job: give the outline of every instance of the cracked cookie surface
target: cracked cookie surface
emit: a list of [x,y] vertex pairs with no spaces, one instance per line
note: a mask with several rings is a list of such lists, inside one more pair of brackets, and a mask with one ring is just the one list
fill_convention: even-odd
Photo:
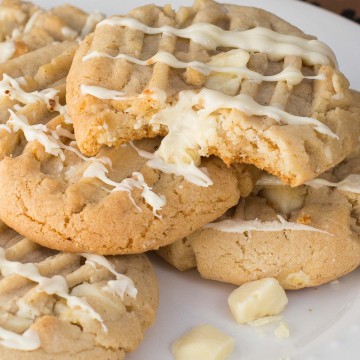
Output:
[[[33,141],[28,144],[20,155],[12,158],[5,158],[0,164],[0,193],[3,199],[0,214],[4,222],[32,240],[48,247],[64,251],[83,251],[105,254],[137,253],[159,248],[187,235],[223,214],[226,210],[235,205],[239,198],[238,176],[239,172],[227,167],[221,160],[214,158],[204,160],[202,165],[214,184],[209,187],[200,187],[189,182],[182,177],[160,172],[146,166],[147,159],[140,156],[137,148],[129,144],[118,148],[104,149],[97,158],[85,158],[70,144],[59,156],[50,156],[39,142]],[[136,146],[151,153],[155,150],[159,143],[157,139],[139,141]],[[60,116],[48,124],[48,129],[57,129],[60,124],[71,129],[70,125],[63,125],[63,117]]]

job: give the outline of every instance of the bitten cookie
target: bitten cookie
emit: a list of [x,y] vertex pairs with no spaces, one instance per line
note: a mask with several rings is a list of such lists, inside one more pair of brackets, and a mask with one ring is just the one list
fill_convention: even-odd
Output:
[[158,304],[158,288],[156,276],[149,261],[145,255],[116,256],[107,258],[88,254],[79,254],[59,253],[42,247],[24,238],[8,228],[0,234],[0,358],[5,359],[37,360],[74,359],[78,360],[93,359],[124,359],[125,353],[135,350],[143,338],[144,332],[154,321]]
[[0,215],[4,222],[13,227],[26,237],[45,246],[64,251],[76,252],[83,251],[105,254],[139,253],[166,245],[195,231],[207,223],[216,219],[238,202],[239,196],[238,179],[240,172],[227,167],[222,161],[216,158],[205,159],[202,163],[202,170],[213,182],[206,187],[194,185],[180,176],[166,174],[148,167],[144,155],[153,153],[159,144],[159,139],[144,140],[135,144],[130,144],[117,148],[105,149],[95,158],[86,158],[77,150],[75,142],[71,142],[73,136],[70,125],[66,125],[63,115],[51,121],[47,126],[27,125],[25,117],[14,114],[7,124],[11,132],[22,131],[27,139],[31,133],[33,139],[18,156],[5,158],[0,164],[0,196],[2,200]]
[[258,181],[257,193],[240,202],[233,214],[226,219],[206,225],[203,229],[184,239],[161,249],[159,253],[164,259],[182,271],[196,266],[202,277],[236,284],[240,284],[267,277],[276,277],[285,289],[296,289],[324,284],[350,272],[360,265],[360,243],[359,212],[358,205],[360,190],[360,157],[358,153],[348,158],[335,168],[302,186],[291,188],[283,184],[277,178],[267,175]]
[[[358,126],[354,127],[360,120],[349,108],[352,100],[347,81],[338,69],[335,56],[329,47],[277,17],[263,10],[235,5],[219,4],[211,0],[197,0],[192,7],[181,7],[176,13],[170,6],[160,7],[150,5],[135,9],[129,15],[109,18],[98,24],[94,33],[87,37],[76,54],[67,85],[69,111],[74,119],[75,135],[81,151],[88,155],[95,155],[103,145],[117,146],[130,140],[159,136],[165,136],[155,155],[164,162],[185,167],[192,162],[199,166],[201,156],[217,155],[229,164],[235,162],[250,163],[279,177],[285,182],[294,186],[304,183],[337,164],[354,150],[360,134]],[[151,167],[160,168],[153,161]]]

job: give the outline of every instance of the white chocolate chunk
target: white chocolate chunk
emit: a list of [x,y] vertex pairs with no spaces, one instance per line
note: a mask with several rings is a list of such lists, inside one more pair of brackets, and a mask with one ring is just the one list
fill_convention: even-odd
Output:
[[289,328],[287,324],[283,322],[280,322],[279,326],[274,330],[274,333],[277,338],[286,338],[290,336],[290,333]]
[[293,273],[288,274],[284,280],[283,279],[283,283],[288,285],[289,286],[299,287],[303,287],[309,284],[311,279],[310,276],[301,270],[299,272]]
[[307,192],[306,187],[301,186],[299,187],[293,188],[286,186],[272,186],[264,188],[261,192],[261,196],[263,196],[272,204],[283,214],[290,215],[292,211],[302,208],[306,197]]
[[274,316],[267,316],[253,321],[246,323],[249,325],[253,327],[261,327],[272,323],[279,322],[281,319],[282,321],[282,315],[278,315]]
[[211,325],[201,325],[192,329],[181,337],[181,338],[175,341],[172,346],[172,352],[176,360],[225,360],[233,352],[235,345],[234,339],[218,330],[218,329]]
[[276,279],[272,278],[263,279],[247,283],[241,286],[232,292],[228,298],[228,302],[231,311],[235,319],[238,323],[247,323],[266,316],[276,315],[282,312],[288,302],[286,294],[284,290]]

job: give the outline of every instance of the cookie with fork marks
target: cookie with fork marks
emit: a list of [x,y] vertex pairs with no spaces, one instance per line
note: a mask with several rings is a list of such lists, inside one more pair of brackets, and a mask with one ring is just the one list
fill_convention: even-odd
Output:
[[96,24],[103,19],[103,15],[97,11],[89,14],[71,5],[65,5],[53,8],[49,10],[45,10],[29,2],[25,2],[18,0],[4,0],[0,6],[1,25],[0,34],[0,63],[17,57],[29,52],[51,44],[55,42],[60,42],[68,40],[80,40],[93,30]]
[[[217,155],[227,163],[250,163],[275,175],[292,186],[300,185],[339,163],[355,148],[359,135],[358,125],[353,129],[354,122],[359,122],[359,116],[350,110],[352,99],[347,80],[338,69],[335,55],[328,46],[268,12],[259,9],[217,3],[211,0],[197,0],[192,7],[182,7],[176,12],[168,6],[162,8],[150,5],[135,9],[125,16],[112,17],[99,23],[94,33],[85,39],[76,54],[67,85],[68,107],[74,120],[75,134],[80,150],[87,155],[95,155],[103,145],[117,146],[128,141],[162,135],[164,139],[155,155],[162,161],[176,166],[186,177],[189,164],[199,165],[201,156]],[[152,162],[148,165],[159,169],[160,164]]]
[[4,359],[25,359],[38,360],[73,359],[82,360],[91,358],[112,359],[124,359],[126,352],[135,350],[142,340],[145,331],[154,321],[158,304],[158,289],[156,276],[149,261],[145,255],[112,256],[108,258],[84,253],[80,254],[60,253],[42,247],[24,238],[8,227],[0,233],[0,357]]

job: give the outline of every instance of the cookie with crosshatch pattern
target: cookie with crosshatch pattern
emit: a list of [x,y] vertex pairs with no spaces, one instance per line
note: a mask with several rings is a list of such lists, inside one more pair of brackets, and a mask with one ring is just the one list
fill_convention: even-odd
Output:
[[56,42],[60,42],[72,40],[80,40],[93,30],[96,24],[105,17],[99,12],[95,12],[88,14],[80,9],[70,5],[64,5],[45,10],[29,2],[17,0],[3,0],[0,5],[0,15],[1,19],[0,34],[0,62],[4,62],[22,55],[28,52],[38,49]]
[[250,163],[279,177],[292,186],[302,184],[342,161],[355,148],[359,134],[358,127],[352,125],[360,119],[349,109],[352,99],[346,79],[337,68],[336,59],[330,48],[274,15],[260,9],[217,3],[211,0],[197,0],[192,7],[181,7],[176,13],[170,6],[160,7],[150,5],[135,9],[125,16],[111,17],[98,24],[94,33],[87,37],[76,54],[68,79],[67,90],[69,111],[74,119],[75,135],[81,151],[89,155],[96,154],[103,145],[116,146],[128,141],[161,135],[165,137],[156,153],[165,162],[185,166],[193,161],[198,164],[201,156],[217,155],[227,163],[241,162]]
[[80,39],[92,31],[97,22],[104,18],[100,13],[96,12],[90,14],[70,5],[59,6],[49,10],[45,10],[31,3],[18,0],[3,0],[0,5],[1,24],[0,29],[0,139],[0,160],[5,156],[16,155],[15,150],[26,144],[24,137],[19,133],[12,133],[4,126],[10,117],[10,112],[17,108],[18,113],[26,117],[30,125],[43,124],[49,121],[60,113],[66,114],[66,107],[62,105],[65,101],[65,82],[76,50]]
[[0,161],[6,156],[18,155],[26,144],[26,138],[19,132],[11,132],[6,125],[11,116],[11,112],[15,111],[20,115],[25,117],[28,124],[31,125],[45,124],[52,119],[60,114],[67,115],[66,107],[63,105],[65,101],[65,84],[67,75],[75,52],[78,46],[73,40],[59,43],[48,45],[15,58],[0,64]]
[[106,257],[84,254],[60,253],[43,247],[26,239],[2,224],[0,238],[0,358],[5,359],[26,359],[37,360],[74,359],[79,360],[99,358],[104,359],[124,359],[126,353],[135,350],[143,338],[145,330],[154,322],[158,305],[158,288],[156,276],[151,264],[145,255],[134,255]]

